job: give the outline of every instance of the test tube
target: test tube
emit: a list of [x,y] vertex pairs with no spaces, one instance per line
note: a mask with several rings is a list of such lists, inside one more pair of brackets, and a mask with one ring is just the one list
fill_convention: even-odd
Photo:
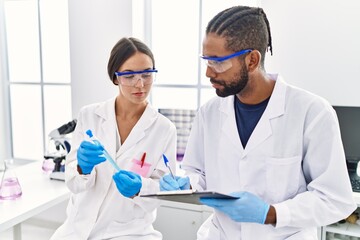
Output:
[[[114,160],[112,158],[108,152],[107,152],[105,148],[104,151],[104,156],[111,164],[117,171],[120,171],[121,170]],[[86,133],[89,137],[92,142],[97,145],[102,145],[99,140],[95,137],[90,129],[86,131]]]

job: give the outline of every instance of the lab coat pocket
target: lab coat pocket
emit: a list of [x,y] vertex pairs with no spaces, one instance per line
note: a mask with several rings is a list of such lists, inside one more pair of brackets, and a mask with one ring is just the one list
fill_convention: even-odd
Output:
[[270,158],[266,159],[266,178],[268,198],[275,203],[282,201],[291,197],[295,195],[299,187],[299,177],[301,173],[301,156],[293,156],[295,157],[283,158]]
[[150,171],[151,164],[144,162],[138,161],[140,160],[133,159],[132,162],[131,171],[136,173],[142,176],[143,177],[147,177],[148,175],[149,169]]

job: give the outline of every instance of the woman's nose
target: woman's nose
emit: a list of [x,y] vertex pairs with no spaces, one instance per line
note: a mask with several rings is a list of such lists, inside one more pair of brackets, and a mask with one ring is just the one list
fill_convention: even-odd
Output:
[[140,87],[138,88],[144,87],[144,83],[142,77],[138,77],[140,78],[136,80],[135,88],[136,87]]

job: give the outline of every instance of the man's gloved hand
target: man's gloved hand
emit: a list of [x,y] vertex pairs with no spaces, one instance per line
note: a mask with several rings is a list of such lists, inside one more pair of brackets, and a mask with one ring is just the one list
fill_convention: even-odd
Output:
[[116,186],[119,191],[123,196],[128,197],[130,198],[139,193],[142,186],[142,181],[140,175],[136,174],[136,173],[124,170],[119,171],[113,175],[113,178],[116,184]]
[[190,182],[189,177],[183,177],[175,176],[174,175],[175,179],[169,174],[167,174],[160,178],[160,190],[162,191],[181,190],[185,190],[190,189]]
[[201,198],[200,202],[204,204],[222,212],[229,216],[231,219],[237,222],[252,222],[264,224],[270,207],[270,205],[251,193],[247,192],[236,192],[229,195],[235,196],[240,198],[232,200],[228,199],[207,199]]
[[87,141],[82,141],[78,150],[77,151],[77,156],[78,164],[80,167],[83,174],[90,174],[95,165],[105,161],[106,159],[103,155],[103,150],[104,150],[103,146],[94,144],[94,143]]

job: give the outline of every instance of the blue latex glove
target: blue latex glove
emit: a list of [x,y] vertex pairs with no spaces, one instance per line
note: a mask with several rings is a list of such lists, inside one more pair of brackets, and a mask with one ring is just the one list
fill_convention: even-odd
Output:
[[236,192],[229,195],[235,196],[240,198],[235,200],[223,199],[207,199],[201,198],[200,202],[204,204],[222,212],[229,216],[231,219],[237,222],[252,222],[264,224],[270,207],[270,205],[266,203],[262,200],[256,196],[248,192]]
[[175,176],[174,175],[175,179],[169,174],[167,174],[160,178],[160,190],[162,191],[181,190],[185,190],[190,189],[190,182],[189,177],[183,177]]
[[113,175],[113,178],[116,184],[116,186],[119,191],[123,196],[128,197],[130,198],[139,193],[142,186],[142,181],[140,175],[136,174],[136,173],[124,170],[119,171]]
[[103,155],[103,150],[104,150],[103,146],[94,144],[94,143],[87,141],[82,141],[78,150],[77,151],[77,155],[78,165],[79,165],[81,169],[83,174],[89,174],[93,170],[94,166],[100,163],[105,161],[106,159]]

